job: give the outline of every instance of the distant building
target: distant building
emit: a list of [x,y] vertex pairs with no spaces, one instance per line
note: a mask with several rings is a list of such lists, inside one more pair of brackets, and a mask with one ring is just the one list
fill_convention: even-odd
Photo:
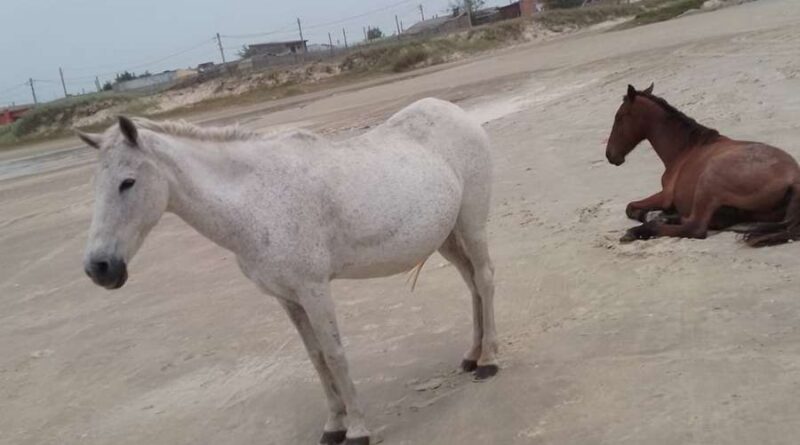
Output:
[[197,71],[181,69],[182,70],[173,70],[121,82],[114,83],[112,87],[115,92],[127,92],[147,94],[153,94],[171,88],[179,83],[197,75]]
[[502,20],[506,20],[521,17],[529,17],[534,15],[535,13],[540,12],[544,9],[543,1],[539,0],[521,0],[505,6],[499,7],[498,9]]
[[5,125],[10,124],[20,119],[25,113],[31,109],[31,105],[25,105],[23,106],[13,106],[5,108],[0,111],[0,125]]
[[307,51],[311,53],[330,52],[333,48],[335,51],[336,47],[334,45],[333,47],[329,44],[310,44],[312,45],[307,45]]
[[216,67],[214,62],[204,62],[206,63],[202,63],[197,66],[197,71],[200,73],[204,73],[212,71],[214,71]]
[[449,32],[470,27],[469,18],[467,14],[456,10],[452,15],[434,18],[422,21],[417,23],[405,30],[404,35],[419,36],[429,34],[433,34]]
[[481,9],[473,12],[472,17],[472,23],[474,26],[478,26],[495,22],[503,20],[504,18],[501,14],[499,7],[491,7],[489,8]]
[[[472,14],[472,25],[478,26],[503,20],[507,20],[520,17],[530,17],[544,9],[543,0],[521,0],[505,6],[487,8],[476,11]],[[470,19],[467,14],[456,7],[452,14],[447,16],[434,18],[416,23],[405,31],[403,35],[419,35],[445,33],[470,27]]]
[[307,40],[298,40],[294,41],[273,42],[253,44],[247,45],[247,50],[246,57],[263,56],[282,56],[307,52]]
[[519,1],[520,7],[521,16],[526,17],[532,16],[536,13],[544,10],[544,0],[523,0]]

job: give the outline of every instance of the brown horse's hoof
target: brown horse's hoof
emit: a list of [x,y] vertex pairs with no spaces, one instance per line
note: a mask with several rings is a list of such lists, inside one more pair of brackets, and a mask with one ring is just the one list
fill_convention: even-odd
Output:
[[628,243],[637,240],[645,240],[653,238],[655,236],[654,225],[653,223],[647,223],[627,230],[624,236],[620,240],[621,243]]
[[463,372],[468,373],[475,371],[478,367],[477,361],[475,360],[464,359],[461,363],[461,368]]
[[646,222],[647,214],[648,216],[648,211],[643,209],[637,209],[633,207],[629,204],[626,209],[626,216],[630,219],[638,221],[643,223]]
[[319,441],[320,445],[339,445],[346,441],[346,430],[340,431],[325,431]]
[[347,438],[344,444],[347,445],[370,445],[370,439],[367,435],[366,437],[352,438]]
[[474,374],[475,381],[484,381],[489,379],[497,375],[499,371],[499,367],[496,365],[485,365],[481,366],[478,366]]

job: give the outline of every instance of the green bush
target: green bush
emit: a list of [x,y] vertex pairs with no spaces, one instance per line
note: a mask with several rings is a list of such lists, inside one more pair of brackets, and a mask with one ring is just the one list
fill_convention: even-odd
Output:
[[673,2],[667,3],[662,6],[643,12],[637,15],[635,19],[635,25],[641,25],[663,21],[672,19],[692,9],[700,9],[706,0],[678,0]]
[[415,45],[408,48],[402,48],[394,57],[391,67],[392,71],[397,72],[401,72],[406,71],[425,61],[429,58],[430,54],[423,45]]
[[52,102],[36,107],[24,115],[13,127],[13,133],[16,138],[22,138],[34,134],[43,128],[54,127],[66,128],[72,125],[73,118],[91,115],[99,111],[115,105],[133,100],[132,96],[109,93],[98,93],[89,95],[67,98]]
[[606,21],[622,17],[633,16],[644,11],[644,7],[639,4],[632,4],[628,5],[604,5],[590,6],[582,8],[564,9],[547,10],[537,16],[535,20],[548,28],[555,30],[560,30],[564,28],[575,27],[589,26]]

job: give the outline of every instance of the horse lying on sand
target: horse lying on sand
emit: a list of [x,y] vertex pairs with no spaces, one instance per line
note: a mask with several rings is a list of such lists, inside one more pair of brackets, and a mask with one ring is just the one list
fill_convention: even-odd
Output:
[[[698,123],[653,94],[653,85],[641,92],[629,85],[627,94],[617,112],[605,154],[609,162],[618,166],[624,163],[626,155],[645,139],[650,142],[666,168],[662,178],[662,190],[647,198],[630,203],[625,211],[628,216],[645,224],[629,229],[622,238],[622,242],[665,236],[670,237],[706,238],[709,229],[722,230],[741,223],[755,223],[744,230],[746,243],[755,247],[779,244],[800,238],[800,168],[794,158],[782,150],[762,143],[732,140]],[[677,221],[647,220],[647,213],[654,210],[673,211],[678,215]]]
[[463,370],[474,373],[478,380],[497,374],[493,268],[488,251],[486,230],[492,179],[489,140],[482,127],[457,106],[435,99],[426,99],[409,106],[372,131],[343,142],[331,142],[312,133],[296,131],[268,137],[233,128],[205,129],[187,124],[123,119],[102,134],[78,134],[86,143],[100,151],[95,183],[95,206],[84,263],[85,271],[96,284],[111,290],[122,287],[127,279],[127,265],[164,212],[173,212],[206,237],[234,253],[244,274],[266,293],[276,297],[299,332],[327,396],[329,414],[320,444],[369,445],[369,433],[349,372],[330,293],[330,280],[340,278],[366,278],[392,275],[412,269],[438,250],[462,275],[473,296],[473,342],[462,363]]

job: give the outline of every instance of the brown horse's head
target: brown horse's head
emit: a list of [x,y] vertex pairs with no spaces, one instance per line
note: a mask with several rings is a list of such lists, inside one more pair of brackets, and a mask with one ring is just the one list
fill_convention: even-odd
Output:
[[645,139],[645,118],[636,105],[636,99],[639,94],[651,94],[655,85],[652,85],[645,90],[639,93],[632,85],[628,85],[628,90],[622,104],[616,113],[613,127],[607,143],[606,156],[609,162],[618,166],[623,164],[627,155],[641,142]]

